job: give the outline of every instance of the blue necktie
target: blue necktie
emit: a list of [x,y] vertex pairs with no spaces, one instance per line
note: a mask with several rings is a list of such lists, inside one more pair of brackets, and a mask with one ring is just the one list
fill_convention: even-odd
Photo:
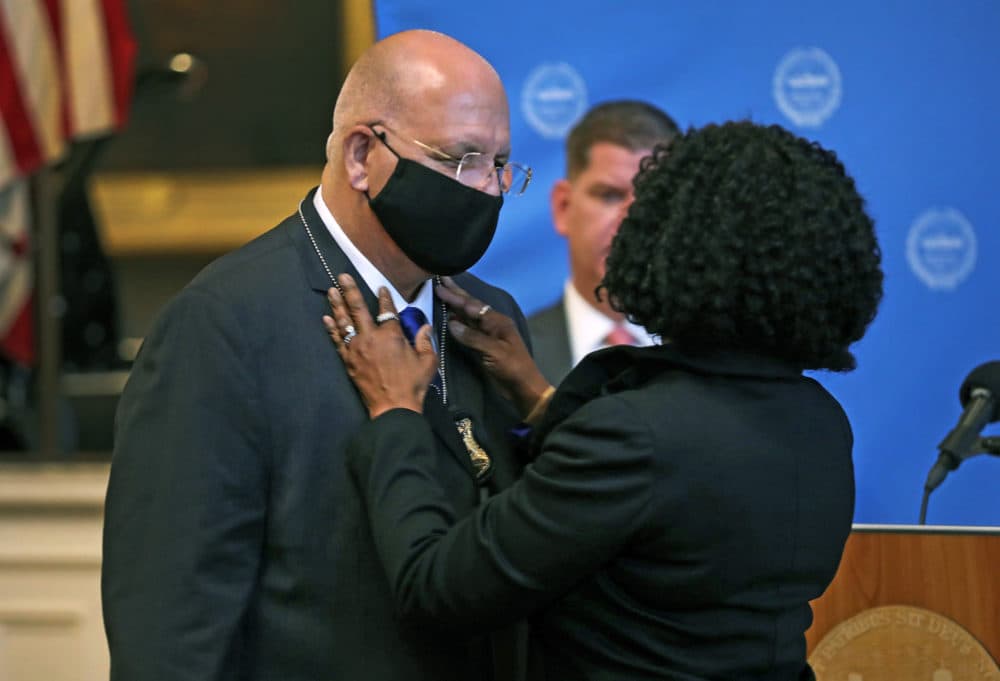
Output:
[[[404,335],[412,346],[415,344],[415,338],[417,333],[422,326],[428,323],[426,316],[419,308],[412,306],[408,306],[399,312],[398,314]],[[431,384],[440,394],[441,386],[441,378],[439,370],[435,374]]]
[[425,315],[419,308],[412,306],[408,306],[398,313],[403,332],[410,344],[414,346],[416,334],[422,326],[428,323]]

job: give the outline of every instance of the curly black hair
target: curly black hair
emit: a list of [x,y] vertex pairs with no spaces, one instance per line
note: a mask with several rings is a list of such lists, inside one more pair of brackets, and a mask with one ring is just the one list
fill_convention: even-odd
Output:
[[881,255],[872,223],[854,183],[835,154],[776,125],[765,126],[743,121],[692,129],[644,160],[635,182],[635,199],[612,245],[601,287],[608,292],[612,306],[665,340],[691,350],[740,350],[782,359],[804,369],[852,370],[857,364],[848,346],[862,337],[874,317],[882,295]]

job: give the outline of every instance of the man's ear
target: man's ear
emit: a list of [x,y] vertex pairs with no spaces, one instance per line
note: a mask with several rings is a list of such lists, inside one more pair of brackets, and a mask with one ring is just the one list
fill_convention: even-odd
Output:
[[345,171],[349,184],[356,190],[364,192],[369,190],[369,165],[368,158],[374,139],[371,132],[363,126],[357,126],[347,132],[342,142],[343,162]]
[[331,132],[328,136],[325,146],[325,155],[327,162],[331,162],[333,159],[333,152],[335,148],[336,141],[334,132]]
[[568,215],[572,191],[572,183],[567,179],[561,179],[554,184],[550,193],[550,206],[553,223],[556,233],[566,238],[569,232]]

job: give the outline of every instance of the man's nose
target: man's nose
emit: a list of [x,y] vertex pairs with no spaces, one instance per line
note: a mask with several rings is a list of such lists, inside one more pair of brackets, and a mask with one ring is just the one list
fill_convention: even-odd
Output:
[[495,196],[501,195],[501,190],[499,172],[495,170],[487,174],[476,188],[480,191]]

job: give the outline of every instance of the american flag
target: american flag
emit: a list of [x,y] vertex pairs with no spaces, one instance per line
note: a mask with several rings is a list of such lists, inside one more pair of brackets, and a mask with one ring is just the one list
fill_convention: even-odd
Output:
[[0,231],[0,355],[25,365],[33,364],[35,353],[32,301],[33,276],[28,181],[32,173],[49,164],[58,163],[73,140],[90,139],[109,134],[124,124],[130,102],[135,45],[128,23],[123,0],[0,0]]

